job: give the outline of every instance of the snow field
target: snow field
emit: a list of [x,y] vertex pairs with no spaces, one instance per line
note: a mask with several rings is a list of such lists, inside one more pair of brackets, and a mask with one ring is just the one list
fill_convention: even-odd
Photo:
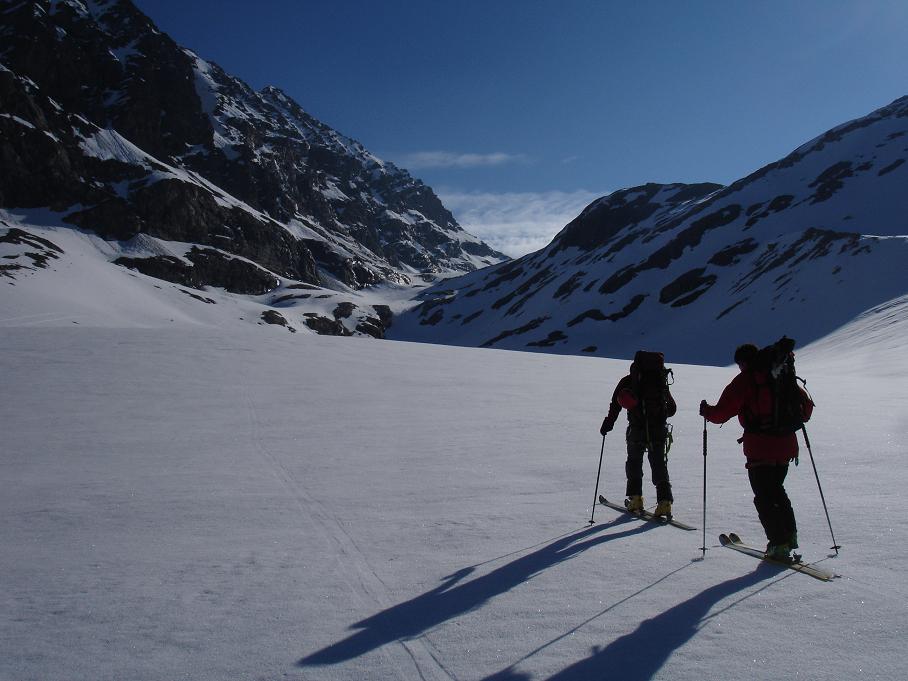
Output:
[[[809,431],[841,555],[831,560],[831,540],[807,452],[788,478],[806,556],[843,575],[828,584],[719,548],[717,534],[732,529],[754,543],[762,540],[733,423],[709,429],[707,555],[700,561],[702,534],[646,524],[601,507],[588,525],[600,445],[598,428],[612,389],[629,364],[621,361],[286,334],[282,328],[221,328],[175,322],[170,328],[93,328],[59,325],[55,328],[0,327],[0,367],[6,389],[0,408],[3,437],[0,489],[3,591],[0,597],[0,679],[564,679],[898,678],[906,660],[905,522],[900,512],[908,407],[904,360],[883,351],[884,367],[873,364],[874,349],[835,342],[799,353],[799,364],[819,405]],[[695,413],[700,398],[714,400],[733,373],[730,369],[672,364],[676,380],[675,444],[669,457],[678,517],[700,527],[702,515],[702,421]],[[619,429],[607,440],[600,491],[617,499],[623,491],[623,442]]]

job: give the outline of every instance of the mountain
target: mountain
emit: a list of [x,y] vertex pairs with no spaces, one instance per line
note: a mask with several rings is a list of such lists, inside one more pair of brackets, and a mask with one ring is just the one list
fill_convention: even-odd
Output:
[[[108,261],[178,285],[198,289],[212,286],[231,294],[258,296],[263,305],[291,307],[296,320],[324,332],[355,332],[333,317],[314,311],[294,287],[317,291],[335,304],[356,305],[354,292],[380,285],[407,287],[502,261],[507,258],[463,230],[429,187],[306,113],[295,101],[273,86],[258,91],[176,43],[127,0],[1,0],[0,9],[0,207],[8,210],[6,229],[31,223],[71,226],[99,236],[111,247]],[[382,330],[390,318],[370,308],[353,316]],[[14,267],[0,271],[12,279]]]
[[593,202],[541,251],[442,283],[422,293],[423,303],[397,321],[393,338],[520,350],[630,357],[637,348],[662,349],[672,361],[728,364],[734,346],[743,342],[769,342],[786,332],[802,344],[824,336],[870,308],[908,292],[908,163],[908,96],[865,116],[830,130],[777,161],[726,187],[713,184],[652,184],[621,190]]
[[[905,294],[908,222],[908,97],[826,132],[780,160],[726,187],[715,184],[649,184],[621,190],[592,203],[542,250],[511,262],[462,230],[429,187],[307,114],[277,87],[256,90],[171,40],[127,0],[0,2],[0,279],[16,318],[66,318],[75,323],[143,325],[177,318],[267,324],[322,334],[355,335],[521,350],[628,357],[638,348],[662,349],[671,361],[727,363],[733,346],[745,341],[767,342],[786,332],[804,345],[839,328],[867,310]],[[155,305],[138,304],[152,295]]]

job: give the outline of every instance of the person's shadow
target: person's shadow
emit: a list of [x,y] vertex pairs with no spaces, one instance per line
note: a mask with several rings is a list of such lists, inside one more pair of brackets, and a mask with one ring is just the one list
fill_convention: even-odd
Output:
[[335,664],[357,657],[391,642],[413,638],[445,621],[481,606],[487,601],[527,581],[537,574],[582,552],[597,545],[644,532],[656,526],[651,523],[635,523],[633,529],[601,535],[604,530],[635,521],[627,518],[620,518],[610,523],[594,526],[560,537],[536,551],[523,556],[484,575],[463,583],[457,584],[474,571],[477,566],[464,568],[450,575],[437,587],[410,600],[391,607],[351,626],[358,631],[344,639],[298,660],[297,667]]
[[[700,628],[709,618],[708,613],[716,603],[738,592],[778,576],[787,569],[761,562],[753,572],[716,584],[687,600],[649,619],[642,621],[637,629],[615,640],[604,647],[595,647],[590,656],[576,662],[550,677],[545,681],[648,681],[654,677],[673,653],[696,635]],[[516,669],[516,664],[488,677],[482,681],[530,681],[532,676]]]

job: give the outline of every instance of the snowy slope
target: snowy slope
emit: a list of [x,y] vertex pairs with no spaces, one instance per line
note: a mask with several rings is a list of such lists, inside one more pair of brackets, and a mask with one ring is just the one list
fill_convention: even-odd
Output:
[[[180,282],[168,282],[112,263],[126,259],[161,258],[190,270],[204,266],[210,251],[191,243],[182,243],[141,235],[125,241],[109,241],[90,232],[63,225],[59,213],[37,210],[0,211],[0,327],[23,325],[82,325],[112,327],[153,327],[176,323],[216,326],[228,333],[237,327],[274,325],[275,331],[381,337],[385,328],[411,295],[411,287],[373,287],[359,291],[342,292],[289,279],[279,279],[269,274],[259,289],[236,294],[218,287],[202,287],[190,278]],[[238,256],[226,261],[240,270],[208,268],[226,283],[243,277],[256,265]]]
[[541,251],[440,284],[424,294],[424,303],[396,324],[395,339],[626,358],[641,347],[662,349],[675,360],[717,363],[728,362],[727,347],[749,340],[764,344],[785,333],[804,341],[821,338],[871,307],[908,292],[908,194],[904,191],[908,177],[908,97],[861,118],[844,124],[803,145],[792,154],[727,187],[713,185],[649,184],[613,193],[592,203]]
[[[628,367],[625,361],[288,334],[189,321],[174,314],[192,298],[168,292],[169,310],[158,309],[124,279],[125,296],[157,322],[144,329],[131,323],[27,317],[4,307],[0,319],[1,518],[0,678],[19,681],[136,679],[506,679],[511,680],[896,679],[904,673],[908,604],[905,570],[908,523],[902,513],[908,417],[905,299],[896,300],[797,355],[819,407],[808,427],[841,555],[829,559],[831,540],[807,453],[788,479],[806,555],[842,576],[829,584],[759,563],[717,546],[716,535],[731,528],[755,542],[761,537],[733,424],[709,428],[707,555],[699,562],[702,534],[646,525],[601,508],[588,525],[601,441],[597,429],[613,385]],[[674,364],[679,409],[670,461],[678,516],[701,527],[702,468],[700,398],[714,399],[733,373],[730,369]],[[600,490],[617,498],[623,489],[621,436],[608,436]]]

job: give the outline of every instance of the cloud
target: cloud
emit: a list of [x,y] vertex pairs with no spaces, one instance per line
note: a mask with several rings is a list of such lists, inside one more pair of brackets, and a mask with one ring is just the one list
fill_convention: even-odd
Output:
[[442,201],[466,231],[482,239],[492,247],[512,257],[517,257],[543,248],[566,224],[572,220],[590,203],[609,192],[596,193],[582,190],[571,192],[554,191],[537,193],[520,192],[497,193],[462,192],[441,189],[437,192]]
[[506,164],[526,161],[526,156],[498,152],[486,154],[448,152],[444,151],[424,151],[402,155],[397,163],[402,167],[413,170],[432,168],[469,168],[499,166]]

